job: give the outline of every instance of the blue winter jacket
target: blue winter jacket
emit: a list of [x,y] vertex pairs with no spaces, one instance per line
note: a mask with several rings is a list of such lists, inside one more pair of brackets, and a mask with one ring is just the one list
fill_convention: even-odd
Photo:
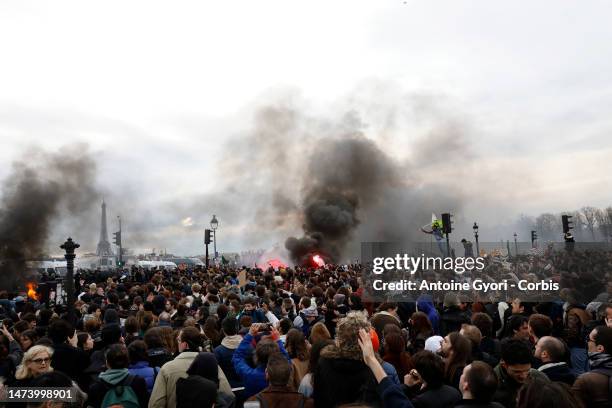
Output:
[[[258,393],[268,386],[265,376],[265,365],[259,365],[253,369],[247,362],[247,358],[255,351],[252,344],[254,339],[250,334],[246,334],[239,346],[235,351],[232,360],[236,373],[241,377],[245,388],[244,394],[246,399]],[[283,353],[290,363],[291,360],[286,351],[280,338],[277,342],[281,353]]]
[[130,374],[140,376],[145,380],[148,393],[150,394],[153,388],[156,376],[160,369],[157,367],[154,368],[150,367],[148,362],[144,361],[140,361],[136,363],[129,366],[128,370]]

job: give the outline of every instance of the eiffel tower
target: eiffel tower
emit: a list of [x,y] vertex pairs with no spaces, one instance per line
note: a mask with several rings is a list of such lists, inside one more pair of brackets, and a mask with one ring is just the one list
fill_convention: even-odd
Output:
[[106,218],[106,205],[103,199],[102,203],[101,224],[99,243],[98,241],[96,255],[100,257],[110,257],[114,256],[111,247],[110,243],[108,241],[107,225]]

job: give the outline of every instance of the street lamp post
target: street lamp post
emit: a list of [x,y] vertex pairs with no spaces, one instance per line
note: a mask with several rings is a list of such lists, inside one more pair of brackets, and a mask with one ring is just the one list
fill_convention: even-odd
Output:
[[213,233],[213,240],[214,256],[215,262],[217,259],[216,240],[216,231],[218,227],[218,221],[215,214],[213,217],[210,223],[211,229]]
[[[119,240],[119,254],[118,258],[119,262],[119,266],[122,268],[123,267],[122,256],[122,242],[123,241]],[[121,230],[122,232],[121,223],[121,217],[119,216],[117,216],[119,225],[119,236],[121,236]]]
[[76,315],[74,309],[75,298],[74,287],[74,268],[75,250],[81,246],[75,242],[69,237],[65,243],[59,247],[65,250],[65,257],[67,264],[66,283],[65,287],[67,292],[68,314],[70,319],[72,323],[76,323]]
[[516,256],[518,256],[518,249],[517,238],[517,234],[516,232],[512,235],[514,236],[515,248]]
[[476,244],[477,256],[477,257],[480,256],[479,246],[479,242],[478,237],[479,237],[478,232],[478,225],[475,221],[473,227],[475,239]]

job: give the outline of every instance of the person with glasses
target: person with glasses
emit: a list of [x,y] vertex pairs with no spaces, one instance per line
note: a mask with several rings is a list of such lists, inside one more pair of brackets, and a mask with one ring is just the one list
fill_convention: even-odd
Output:
[[51,360],[53,352],[49,347],[41,345],[37,345],[31,347],[24,355],[21,363],[17,368],[15,375],[16,381],[9,385],[13,387],[25,387],[29,386],[35,378],[45,373],[53,371],[51,364]]
[[573,385],[573,392],[578,396],[585,406],[592,407],[610,407],[612,403],[612,328],[605,326],[598,326],[590,332],[587,341],[590,371],[579,376]]

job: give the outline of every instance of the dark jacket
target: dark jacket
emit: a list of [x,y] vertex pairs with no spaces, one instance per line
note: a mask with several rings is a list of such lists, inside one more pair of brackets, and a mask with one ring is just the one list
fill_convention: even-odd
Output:
[[483,351],[480,346],[475,346],[472,343],[472,348],[471,361],[482,361],[488,364],[493,368],[499,363],[499,359],[488,353]]
[[88,395],[88,406],[91,406],[95,408],[100,408],[106,394],[112,387],[121,384],[125,384],[129,383],[137,397],[141,408],[147,407],[149,398],[146,388],[146,384],[144,379],[140,377],[130,375],[127,369],[115,369],[113,370],[108,370],[100,374],[99,378],[91,385]]
[[583,306],[576,305],[572,305],[567,308],[564,325],[564,339],[569,347],[586,347],[586,337],[583,330],[584,326],[591,320],[591,316],[586,311]]
[[186,378],[179,378],[176,385],[176,408],[196,408],[211,407],[216,401],[218,392],[217,391],[217,384],[208,379],[205,378],[198,375],[190,375]]
[[252,319],[252,323],[264,323],[268,321],[263,312],[261,309],[253,309],[255,310],[248,311],[244,310],[238,315],[237,320],[240,320],[241,317],[247,315],[245,316],[250,316]]
[[55,371],[60,371],[69,376],[72,380],[76,382],[84,389],[88,384],[85,378],[84,373],[89,365],[89,355],[84,350],[73,347],[68,344],[63,343],[53,345],[54,352],[52,356],[51,364]]
[[86,373],[87,373],[96,377],[102,372],[106,369],[105,353],[108,347],[93,352],[90,357],[89,362],[90,363],[86,369]]
[[452,332],[461,330],[461,324],[470,324],[470,319],[466,312],[462,311],[458,306],[453,306],[443,310],[440,319],[440,335],[443,337]]
[[242,338],[239,334],[234,336],[227,336],[222,340],[221,344],[214,349],[214,353],[218,363],[226,376],[232,388],[240,387],[244,386],[242,380],[235,370],[232,360],[235,351],[242,340]]
[[587,407],[592,408],[603,407],[608,407],[612,406],[611,401],[609,401],[610,383],[612,375],[612,356],[604,353],[591,353],[589,356],[591,371],[583,374],[578,377],[573,386],[572,390],[583,403]]
[[[499,382],[498,388],[494,396],[493,400],[502,404],[507,408],[514,408],[516,405],[516,398],[519,390],[523,384],[517,382],[507,374],[506,370],[502,368],[501,365],[496,366],[494,370]],[[546,375],[532,368],[529,372],[529,380],[540,379],[544,381],[549,381]]]
[[572,386],[576,380],[576,376],[570,369],[566,362],[562,362],[560,363],[554,363],[555,365],[546,364],[541,367],[537,370],[547,375],[546,376],[552,381],[557,382],[562,382]]
[[379,405],[379,398],[377,392],[378,385],[371,371],[362,359],[361,353],[338,349],[337,345],[328,345],[321,352],[320,360],[314,372],[314,388],[313,397],[316,407],[326,408],[357,401]]
[[379,396],[383,403],[383,407],[412,408],[415,406],[411,402],[405,395],[402,390],[401,387],[393,383],[387,375],[378,385],[377,390]]
[[467,400],[463,399],[453,408],[504,408],[502,405],[496,402],[481,402],[474,400]]
[[298,407],[311,408],[315,407],[312,399],[304,397],[303,395],[293,390],[293,388],[289,386],[276,386],[270,385],[258,394],[248,399],[248,401],[261,401],[260,408],[294,408]]
[[147,354],[149,361],[150,365],[154,367],[162,367],[165,363],[173,360],[172,354],[163,348],[153,348],[147,350]]
[[501,343],[498,339],[490,337],[483,337],[481,341],[480,346],[481,351],[487,353],[492,357],[499,361],[501,354]]
[[461,400],[461,394],[457,389],[447,385],[443,385],[433,389],[427,389],[412,399],[412,402],[415,408],[453,408],[457,402]]
[[[4,358],[0,360],[0,379],[4,379],[4,383],[7,385],[20,381],[15,379],[15,375],[17,367],[21,362],[23,356],[23,352],[19,344],[16,340],[11,340],[9,346],[9,354]],[[19,407],[15,402],[15,407]],[[24,406],[27,404],[24,404],[19,406]],[[6,299],[0,299],[1,301]]]

